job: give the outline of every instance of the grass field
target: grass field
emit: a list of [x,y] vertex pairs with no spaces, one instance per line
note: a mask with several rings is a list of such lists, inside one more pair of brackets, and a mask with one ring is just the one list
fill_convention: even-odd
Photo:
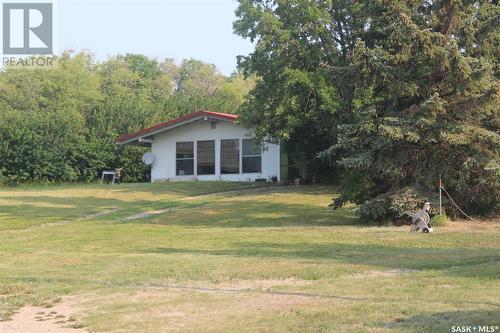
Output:
[[26,305],[49,307],[71,298],[77,310],[73,318],[62,324],[99,332],[408,332],[450,332],[452,325],[500,325],[500,224],[454,222],[428,235],[408,233],[409,227],[378,227],[361,225],[355,217],[355,208],[346,208],[333,212],[325,207],[335,192],[335,188],[314,186],[257,188],[257,184],[211,182],[149,184],[40,186],[0,189],[0,318],[6,320]]

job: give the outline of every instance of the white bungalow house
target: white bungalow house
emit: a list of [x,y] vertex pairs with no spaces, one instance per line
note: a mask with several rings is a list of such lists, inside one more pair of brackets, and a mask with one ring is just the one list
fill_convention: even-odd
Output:
[[252,131],[243,127],[237,123],[238,115],[205,111],[199,111],[129,134],[120,136],[115,142],[120,145],[150,144],[153,157],[151,167],[151,181],[174,180],[214,180],[237,181],[254,181],[258,179],[271,179],[275,177],[280,181],[280,148],[278,144],[265,143],[262,147],[257,145],[252,135]]

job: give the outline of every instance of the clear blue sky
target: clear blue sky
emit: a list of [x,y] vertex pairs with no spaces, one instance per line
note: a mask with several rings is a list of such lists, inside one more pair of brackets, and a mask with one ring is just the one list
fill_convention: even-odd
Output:
[[253,44],[232,33],[232,23],[235,18],[234,12],[238,2],[231,0],[126,0],[122,1],[112,0],[56,0],[56,45],[58,52],[68,49],[79,50],[86,49],[94,53],[98,60],[104,60],[111,55],[130,53],[138,53],[161,60],[165,58],[173,58],[179,61],[185,58],[193,58],[215,64],[222,73],[228,75],[236,69],[236,56],[249,54],[253,49]]

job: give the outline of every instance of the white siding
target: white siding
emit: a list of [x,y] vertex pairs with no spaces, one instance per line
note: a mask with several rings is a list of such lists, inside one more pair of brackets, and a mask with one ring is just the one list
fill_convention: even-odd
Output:
[[[188,124],[180,126],[162,133],[155,135],[151,150],[155,156],[155,160],[152,166],[151,177],[152,181],[170,180],[188,180],[192,179],[205,180],[248,181],[253,181],[257,178],[263,178],[267,179],[273,176],[280,178],[280,149],[279,145],[266,143],[263,148],[261,160],[262,164],[261,173],[241,173],[241,151],[241,139],[253,137],[251,132],[236,124],[224,121],[218,121],[215,130],[211,128],[209,121],[203,120],[199,120]],[[220,139],[240,139],[240,174],[220,174]],[[215,140],[215,175],[196,175],[196,141]],[[195,169],[195,176],[176,176],[176,142],[181,142],[183,141],[194,141]]]

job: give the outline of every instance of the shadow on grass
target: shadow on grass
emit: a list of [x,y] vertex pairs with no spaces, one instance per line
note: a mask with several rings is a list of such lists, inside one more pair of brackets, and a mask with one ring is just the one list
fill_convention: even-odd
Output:
[[18,196],[14,197],[5,197],[6,200],[13,200],[21,203],[4,206],[0,206],[0,211],[3,216],[17,219],[28,218],[31,220],[39,220],[72,218],[79,217],[85,214],[90,214],[98,212],[103,209],[123,206],[126,204],[124,201],[116,199],[88,198],[82,198],[39,196],[35,197],[31,196]]
[[354,208],[344,208],[332,211],[325,207],[312,206],[304,204],[287,204],[268,202],[236,201],[223,201],[225,202],[208,203],[193,205],[187,209],[177,211],[172,214],[165,214],[142,222],[157,224],[193,227],[236,228],[259,228],[282,227],[305,227],[350,225],[363,227],[356,216]]
[[48,192],[53,191],[83,189],[96,189],[101,190],[106,189],[124,191],[149,191],[152,193],[167,193],[188,194],[197,193],[201,190],[210,193],[216,190],[236,189],[241,188],[274,187],[278,186],[270,183],[248,182],[218,181],[186,181],[158,182],[152,183],[148,182],[136,183],[119,183],[112,185],[109,183],[102,184],[98,181],[94,183],[63,183],[59,184],[55,183],[45,184],[29,183],[12,186],[0,186],[0,191],[9,191],[14,192],[33,191]]
[[[4,200],[12,200],[14,204],[0,206],[0,217],[5,220],[11,220],[22,225],[31,225],[43,222],[77,218],[112,208],[118,208],[134,213],[152,209],[179,206],[198,207],[194,209],[183,219],[169,220],[168,214],[157,219],[137,220],[137,224],[147,222],[165,224],[175,224],[187,226],[267,227],[291,225],[329,225],[334,219],[338,222],[352,223],[354,218],[352,213],[348,210],[340,210],[334,213],[321,207],[314,207],[299,204],[291,205],[250,201],[220,202],[214,201],[201,204],[193,204],[189,201],[184,202],[174,199],[168,201],[148,200],[137,200],[132,202],[113,198],[81,197],[58,197],[42,195],[38,196],[5,196]],[[180,182],[176,183],[171,183],[126,185],[120,189],[118,184],[111,189],[115,192],[148,192],[152,194],[159,193],[165,194],[170,193],[186,197],[250,189],[255,191],[250,192],[252,196],[268,195],[275,191],[280,193],[289,192],[296,194],[320,194],[327,191],[332,192],[334,188],[326,187],[287,187],[253,183],[209,182]],[[220,214],[208,215],[204,213],[215,208]],[[263,192],[258,192],[261,187]],[[29,223],[21,223],[29,220]],[[229,193],[228,195],[238,195]]]
[[322,261],[327,260],[375,266],[386,269],[423,270],[433,270],[442,271],[449,275],[457,276],[496,279],[500,279],[500,267],[497,263],[500,259],[500,254],[495,250],[455,248],[449,249],[413,248],[378,245],[352,244],[337,243],[321,244],[301,243],[289,244],[261,242],[253,243],[236,243],[232,249],[196,249],[174,248],[151,248],[144,252],[151,253],[177,254],[212,255],[247,257],[258,257],[302,259]]
[[[84,218],[92,218],[92,220],[114,218],[124,218],[132,214],[160,207],[164,209],[181,205],[175,200],[162,202],[143,200],[137,200],[133,202],[117,199],[107,199],[89,197],[83,198],[74,197],[28,196],[6,197],[5,199],[15,200],[17,204],[13,204],[0,206],[0,230],[15,230],[27,228],[48,223],[59,222],[72,221]],[[92,215],[114,210],[112,215],[106,214],[99,216],[92,216]]]
[[[418,333],[439,332],[452,332],[452,326],[470,326],[469,330],[455,330],[455,332],[471,332],[475,333],[482,332],[498,332],[500,324],[500,308],[492,309],[470,310],[461,310],[431,314],[422,314],[399,318],[391,322],[379,324],[381,328],[397,329],[406,332]],[[485,327],[489,327],[485,331]]]
[[144,183],[132,184],[124,184],[113,187],[113,190],[120,192],[138,191],[153,194],[163,194],[170,193],[183,196],[194,196],[210,194],[223,193],[229,191],[257,189],[261,188],[264,190],[271,188],[272,189],[284,188],[273,184],[252,182],[233,182],[211,181],[180,181],[178,182],[165,182],[142,184]]

